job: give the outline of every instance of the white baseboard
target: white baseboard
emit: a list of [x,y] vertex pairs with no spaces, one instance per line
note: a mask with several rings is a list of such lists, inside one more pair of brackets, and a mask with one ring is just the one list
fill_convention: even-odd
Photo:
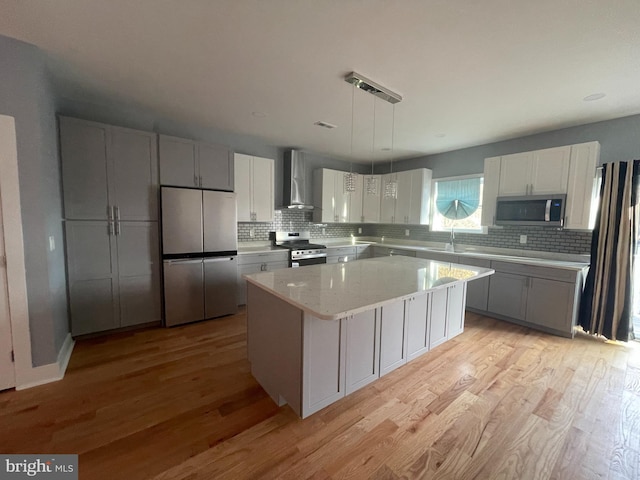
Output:
[[21,390],[60,380],[64,377],[75,343],[69,332],[58,354],[57,362],[32,368],[28,373],[24,371],[20,378],[20,383],[16,385],[16,390]]

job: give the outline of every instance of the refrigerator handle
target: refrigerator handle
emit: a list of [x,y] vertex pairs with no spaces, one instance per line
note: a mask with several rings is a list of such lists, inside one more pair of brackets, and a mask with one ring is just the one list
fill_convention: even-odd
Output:
[[191,264],[202,263],[203,260],[201,258],[197,259],[191,259],[187,260],[183,259],[169,260],[164,260],[163,263],[168,266],[180,264]]
[[210,263],[227,261],[231,261],[235,259],[235,256],[231,256],[227,257],[222,257],[208,258],[204,259],[204,263]]

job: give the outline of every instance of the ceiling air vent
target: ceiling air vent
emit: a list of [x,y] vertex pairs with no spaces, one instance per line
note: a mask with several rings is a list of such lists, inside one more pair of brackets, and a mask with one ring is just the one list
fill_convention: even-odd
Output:
[[331,124],[327,122],[322,121],[318,121],[313,124],[327,129],[332,129],[337,128],[337,126],[333,124]]

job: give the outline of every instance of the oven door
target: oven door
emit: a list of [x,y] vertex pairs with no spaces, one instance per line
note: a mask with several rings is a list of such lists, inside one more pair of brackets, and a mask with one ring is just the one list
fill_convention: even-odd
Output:
[[310,256],[303,256],[290,260],[290,266],[294,268],[304,266],[320,264],[326,264],[326,255],[324,252],[323,254]]

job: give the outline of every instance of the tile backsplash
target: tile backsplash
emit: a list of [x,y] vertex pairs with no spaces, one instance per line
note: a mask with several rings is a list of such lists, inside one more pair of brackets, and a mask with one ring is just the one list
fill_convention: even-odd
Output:
[[[451,234],[444,232],[430,232],[428,226],[376,224],[313,224],[312,213],[308,211],[277,210],[273,222],[246,222],[238,223],[238,242],[269,241],[268,232],[279,230],[310,230],[312,238],[319,239],[339,238],[352,236],[370,236],[447,243]],[[589,254],[592,234],[590,231],[573,231],[542,227],[524,227],[507,226],[500,228],[489,228],[487,234],[455,233],[456,243],[468,245],[575,254]],[[527,244],[520,243],[520,235],[527,235]],[[410,236],[405,236],[405,230],[409,230]],[[358,233],[358,228],[362,228],[362,233]]]

